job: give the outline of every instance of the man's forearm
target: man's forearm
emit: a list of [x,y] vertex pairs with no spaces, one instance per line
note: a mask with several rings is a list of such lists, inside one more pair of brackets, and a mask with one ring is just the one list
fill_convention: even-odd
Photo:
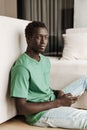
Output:
[[25,115],[28,114],[33,114],[43,111],[50,109],[55,108],[60,106],[60,101],[56,100],[58,101],[54,100],[56,101],[42,102],[38,103],[24,102],[17,101],[21,99],[16,99],[16,105],[18,113],[19,114]]
[[33,114],[43,111],[48,110],[54,108],[56,108],[62,106],[70,106],[78,100],[78,97],[73,97],[72,95],[68,94],[63,94],[63,95],[58,97],[56,100],[52,101],[43,102],[35,103],[37,102],[31,103],[33,102],[27,102],[26,99],[22,98],[16,98],[15,100],[18,113],[19,114],[25,115],[28,114]]

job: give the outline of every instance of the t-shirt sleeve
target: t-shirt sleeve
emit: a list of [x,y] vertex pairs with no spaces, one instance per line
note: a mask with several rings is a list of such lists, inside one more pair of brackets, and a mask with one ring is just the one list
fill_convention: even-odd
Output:
[[13,69],[12,68],[11,75],[11,89],[10,93],[11,97],[18,97],[23,98],[27,98],[28,94],[29,86],[29,77],[30,79],[29,73],[27,69],[23,67],[17,67]]

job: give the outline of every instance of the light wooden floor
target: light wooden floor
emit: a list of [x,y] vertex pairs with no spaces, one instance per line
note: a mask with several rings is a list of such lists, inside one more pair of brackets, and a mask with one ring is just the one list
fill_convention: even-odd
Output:
[[[17,117],[15,118],[14,118],[0,125],[0,130],[69,130],[71,129],[67,129],[53,128],[43,128],[32,126],[29,125],[24,122],[24,119],[19,119],[21,118]],[[75,128],[74,130],[76,130]]]

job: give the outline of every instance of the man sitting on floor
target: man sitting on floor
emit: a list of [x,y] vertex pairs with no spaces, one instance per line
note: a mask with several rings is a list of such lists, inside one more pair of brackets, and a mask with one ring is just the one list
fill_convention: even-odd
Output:
[[87,88],[87,77],[83,77],[72,83],[68,86],[66,87],[62,90],[57,90],[55,91],[50,88],[50,82],[49,78],[50,72],[50,63],[48,58],[41,54],[44,52],[48,42],[48,30],[44,23],[36,21],[32,21],[34,22],[30,23],[26,26],[25,33],[27,44],[27,48],[26,52],[21,55],[12,68],[11,73],[11,97],[14,97],[18,114],[23,114],[26,118],[26,122],[29,124],[44,127],[52,127],[73,128],[77,128],[81,129],[83,128],[87,128],[87,111],[85,110],[81,110],[70,107],[70,106],[78,100],[80,94],[86,90]]

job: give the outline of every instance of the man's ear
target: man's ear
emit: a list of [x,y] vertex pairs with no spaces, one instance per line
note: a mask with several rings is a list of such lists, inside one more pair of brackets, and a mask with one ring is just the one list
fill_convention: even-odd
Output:
[[32,36],[28,36],[26,39],[26,40],[28,44],[32,42]]
[[27,39],[27,43],[29,43],[31,41],[31,37],[28,37]]
[[29,36],[28,38],[28,42],[30,42],[32,38],[32,36]]

